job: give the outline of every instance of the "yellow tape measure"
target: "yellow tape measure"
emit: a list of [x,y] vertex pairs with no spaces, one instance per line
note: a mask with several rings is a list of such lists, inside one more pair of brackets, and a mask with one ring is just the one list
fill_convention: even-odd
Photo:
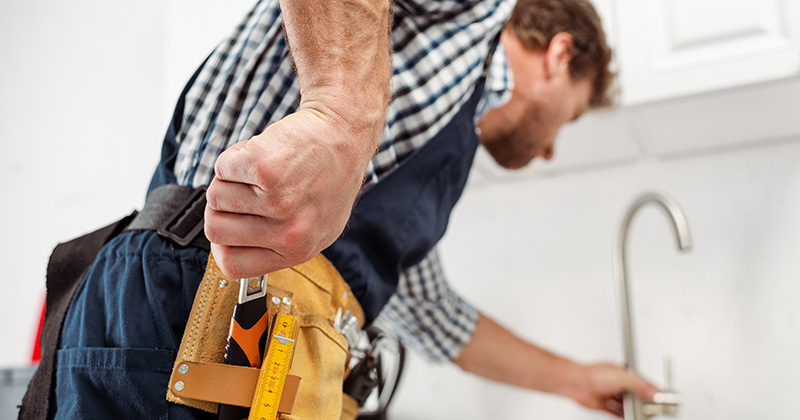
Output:
[[261,366],[248,420],[273,420],[277,418],[278,408],[286,379],[289,370],[295,343],[296,318],[292,315],[284,313],[277,313],[275,317],[267,349],[267,353]]

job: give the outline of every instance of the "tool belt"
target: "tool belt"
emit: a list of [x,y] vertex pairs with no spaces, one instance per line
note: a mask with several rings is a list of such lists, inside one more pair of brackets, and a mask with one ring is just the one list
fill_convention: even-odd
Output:
[[[348,286],[328,261],[320,255],[306,263],[270,274],[267,289],[268,300],[273,296],[280,298],[290,297],[296,310],[299,329],[293,362],[287,378],[279,411],[284,419],[355,419],[360,407],[353,398],[343,393],[342,385],[347,373],[348,341],[331,326],[338,307],[344,308],[363,320],[360,307],[350,292]],[[239,295],[238,283],[221,273],[211,255],[207,269],[196,296],[172,373],[167,398],[171,401],[216,413],[217,403],[245,406],[251,405],[259,369],[224,364],[224,351],[233,310]],[[276,306],[270,305],[270,316],[274,314]]]
[[[294,358],[286,380],[279,409],[282,419],[355,419],[360,406],[353,398],[343,393],[342,385],[348,372],[349,341],[332,326],[337,312],[348,311],[356,317],[359,327],[363,327],[364,314],[348,285],[328,260],[319,255],[306,263],[269,274],[266,293],[268,302],[275,296],[281,301],[289,297],[296,312],[299,330],[294,351]],[[239,297],[239,283],[223,274],[210,254],[204,276],[196,294],[172,373],[167,392],[167,400],[216,413],[218,404],[224,404],[249,407],[253,399],[259,369],[225,364],[224,355],[234,308]],[[143,212],[129,225],[128,230],[151,229],[181,245],[207,246],[207,241],[201,231],[205,199],[205,188],[192,190],[174,185],[167,185],[153,191]],[[278,306],[269,304],[269,318],[275,315]]]
[[[360,330],[364,323],[364,313],[348,285],[329,261],[321,254],[306,263],[268,274],[267,298],[290,298],[296,314],[298,330],[292,363],[287,376],[279,408],[280,419],[355,419],[359,412],[359,402],[343,392],[343,385],[350,371],[349,340],[333,327],[343,311],[349,312]],[[48,298],[47,309],[50,319],[42,333],[42,362],[23,401],[20,418],[45,418],[48,411],[53,384],[53,361],[65,314],[74,291],[103,244],[123,231],[138,230],[154,230],[179,246],[192,246],[208,250],[210,245],[202,232],[202,218],[205,205],[205,190],[166,184],[152,191],[143,210],[95,232],[59,246],[54,250],[48,270]],[[196,295],[172,371],[166,396],[169,401],[216,413],[219,404],[250,407],[260,369],[225,364],[224,355],[233,312],[239,296],[239,282],[223,275],[210,253],[206,269]],[[270,305],[270,316],[277,310]]]

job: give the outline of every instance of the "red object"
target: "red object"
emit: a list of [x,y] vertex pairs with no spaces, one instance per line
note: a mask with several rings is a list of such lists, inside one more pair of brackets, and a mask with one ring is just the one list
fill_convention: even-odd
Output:
[[31,360],[33,364],[38,364],[41,359],[41,342],[40,338],[42,331],[43,325],[46,309],[46,303],[43,303],[37,333],[35,336],[35,339],[32,356]]

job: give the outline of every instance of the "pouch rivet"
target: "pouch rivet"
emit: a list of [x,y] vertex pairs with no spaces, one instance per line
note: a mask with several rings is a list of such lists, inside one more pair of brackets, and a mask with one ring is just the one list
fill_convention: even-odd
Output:
[[181,381],[179,381],[174,384],[174,388],[175,390],[180,392],[181,391],[184,389],[184,383]]
[[186,374],[187,373],[189,369],[188,365],[184,364],[181,364],[178,368],[178,372],[182,374]]
[[219,284],[219,288],[224,288],[226,287],[228,283],[227,281],[223,279],[224,280],[220,280]]
[[280,305],[281,301],[279,297],[275,296],[273,296],[272,299],[272,303],[276,305]]
[[284,305],[291,305],[291,299],[288,297],[284,297],[283,300]]

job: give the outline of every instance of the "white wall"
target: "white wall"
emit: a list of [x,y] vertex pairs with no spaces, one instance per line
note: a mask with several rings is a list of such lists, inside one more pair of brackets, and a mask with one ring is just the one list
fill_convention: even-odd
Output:
[[88,0],[65,2],[49,0],[34,2],[0,2],[0,54],[4,59],[0,72],[0,137],[5,151],[0,156],[0,194],[5,200],[0,212],[0,265],[5,273],[0,298],[0,367],[23,365],[29,361],[44,294],[45,268],[54,245],[105,225],[141,207],[175,101],[188,77],[224,34],[229,32],[252,3],[248,0],[219,2],[178,0],[123,3]]
[[[790,419],[800,386],[795,377],[800,370],[800,304],[800,136],[785,141],[663,161],[649,159],[608,168],[513,182],[472,184],[456,210],[442,247],[444,265],[454,285],[480,308],[520,335],[549,349],[584,362],[610,361],[622,363],[622,343],[611,263],[613,235],[627,204],[644,189],[666,191],[680,203],[688,218],[695,247],[688,254],[679,254],[666,216],[656,207],[644,207],[632,222],[628,254],[637,350],[643,373],[657,383],[663,383],[662,357],[672,356],[676,388],[684,397],[681,419]],[[583,411],[569,402],[479,381],[451,367],[431,367],[414,357],[394,407],[398,419],[435,418],[544,418],[603,419],[606,415]]]
[[[638,350],[645,375],[661,382],[661,357],[667,354],[674,359],[676,388],[684,395],[683,419],[787,419],[800,388],[794,377],[800,371],[798,326],[800,310],[800,140],[795,134],[728,146],[718,141],[712,151],[688,152],[666,159],[646,152],[647,129],[631,130],[614,123],[628,140],[600,164],[570,166],[570,153],[540,172],[528,171],[523,177],[499,177],[484,166],[477,171],[456,211],[441,251],[453,283],[480,308],[533,342],[584,362],[607,360],[621,362],[622,353],[611,267],[611,242],[616,224],[627,203],[641,190],[656,189],[671,193],[685,209],[696,247],[687,255],[678,255],[664,215],[648,207],[633,222],[629,254]],[[92,0],[64,3],[50,0],[43,2],[0,2],[0,52],[5,60],[0,72],[0,137],[6,150],[0,157],[4,203],[0,215],[0,262],[6,274],[0,299],[0,367],[27,364],[42,298],[45,264],[53,245],[113,220],[141,205],[173,104],[186,78],[219,38],[230,30],[250,3],[177,0],[119,4]],[[397,419],[440,418],[540,418],[603,419],[605,415],[586,412],[569,402],[479,381],[450,367],[430,367],[414,357],[394,409]],[[604,154],[619,138],[601,136],[581,144],[595,156]]]
[[156,99],[161,97],[163,88],[163,67],[164,9],[161,2],[153,0],[122,5],[98,0],[81,0],[76,2],[1,2],[0,7],[0,53],[3,57],[0,81],[0,135],[4,148],[0,161],[4,205],[0,211],[0,263],[4,268],[3,291],[0,295],[0,337],[0,366],[19,365],[29,360],[44,293],[45,268],[51,249],[55,244],[111,222],[140,205],[159,150],[159,143],[168,119]]

